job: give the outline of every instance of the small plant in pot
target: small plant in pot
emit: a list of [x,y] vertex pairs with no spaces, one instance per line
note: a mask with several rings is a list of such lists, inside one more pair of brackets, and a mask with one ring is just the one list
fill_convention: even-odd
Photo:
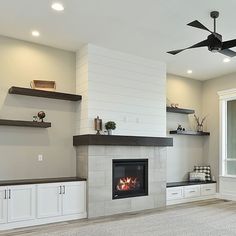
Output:
[[112,135],[112,130],[115,130],[116,128],[116,123],[113,121],[109,121],[105,123],[105,127],[108,132],[108,135]]

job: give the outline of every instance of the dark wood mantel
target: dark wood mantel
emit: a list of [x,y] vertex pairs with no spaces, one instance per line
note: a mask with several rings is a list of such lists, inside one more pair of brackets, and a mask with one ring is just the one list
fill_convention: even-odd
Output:
[[73,137],[73,145],[75,146],[90,145],[104,145],[123,146],[173,146],[173,138],[163,137],[156,137],[136,136],[130,136],[110,135],[97,135],[90,134],[86,135],[78,135]]

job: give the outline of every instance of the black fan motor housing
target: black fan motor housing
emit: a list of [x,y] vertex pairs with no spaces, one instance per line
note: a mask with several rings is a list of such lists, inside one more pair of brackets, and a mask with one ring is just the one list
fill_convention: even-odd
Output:
[[219,52],[222,48],[222,36],[218,34],[218,36],[217,38],[214,34],[210,34],[208,37],[209,44],[208,46],[208,50],[212,52]]

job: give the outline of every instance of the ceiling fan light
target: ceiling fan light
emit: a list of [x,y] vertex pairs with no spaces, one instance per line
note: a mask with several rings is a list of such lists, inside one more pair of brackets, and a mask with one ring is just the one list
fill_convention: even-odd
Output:
[[63,4],[62,4],[58,2],[54,2],[51,6],[52,9],[56,11],[60,11],[58,12],[63,11],[64,11],[64,7]]
[[36,30],[33,30],[31,33],[33,37],[39,37],[40,36],[40,32]]
[[229,58],[224,58],[223,61],[225,63],[230,62],[232,60]]

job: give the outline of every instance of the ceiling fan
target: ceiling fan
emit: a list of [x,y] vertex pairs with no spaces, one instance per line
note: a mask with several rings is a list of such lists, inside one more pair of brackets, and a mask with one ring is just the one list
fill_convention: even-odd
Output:
[[222,42],[222,35],[216,32],[216,20],[219,16],[219,12],[217,11],[212,11],[210,14],[214,21],[214,31],[211,31],[197,20],[194,21],[188,24],[187,25],[207,31],[211,33],[207,38],[207,39],[193,45],[189,47],[183,49],[166,52],[173,55],[175,55],[185,50],[195,48],[204,47],[208,47],[208,50],[215,53],[218,52],[227,56],[232,57],[236,56],[236,52],[229,49],[236,46],[236,39],[231,40]]

